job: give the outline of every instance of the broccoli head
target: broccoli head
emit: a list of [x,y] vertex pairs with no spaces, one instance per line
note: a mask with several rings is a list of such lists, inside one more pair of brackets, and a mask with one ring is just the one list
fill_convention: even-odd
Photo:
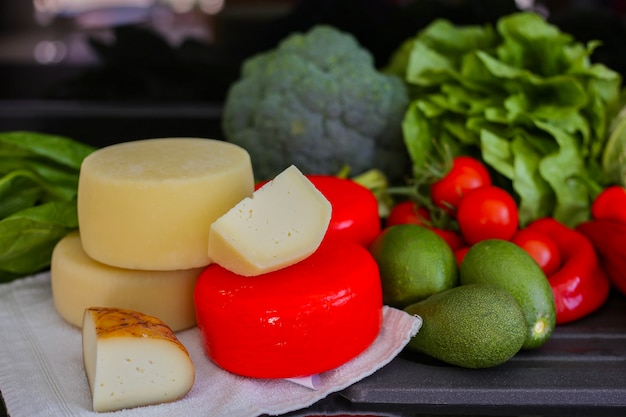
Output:
[[226,140],[247,149],[251,156],[255,175],[259,179],[271,178],[292,163],[305,173],[316,174],[335,174],[347,166],[354,175],[376,168],[385,173],[390,180],[401,178],[409,166],[408,154],[403,141],[401,123],[409,102],[406,85],[399,77],[376,70],[371,53],[362,47],[352,35],[326,25],[318,25],[306,33],[294,33],[285,38],[275,49],[249,57],[243,62],[240,78],[228,89],[223,114],[223,129]]

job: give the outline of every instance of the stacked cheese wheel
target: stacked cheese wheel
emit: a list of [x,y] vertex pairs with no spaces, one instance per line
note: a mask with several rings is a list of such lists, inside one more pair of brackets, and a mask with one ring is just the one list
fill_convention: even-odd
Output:
[[84,310],[89,307],[116,307],[139,311],[159,318],[176,331],[194,326],[196,322],[193,301],[193,290],[200,272],[210,263],[207,251],[209,230],[212,223],[242,199],[251,195],[254,189],[254,180],[249,155],[243,148],[221,141],[196,138],[161,138],[122,143],[97,150],[84,160],[79,177],[78,198],[79,233],[70,234],[55,247],[51,263],[51,280],[55,307],[62,317],[76,326],[82,326]]
[[[335,368],[363,352],[377,337],[382,323],[382,294],[377,264],[363,245],[380,229],[374,196],[366,193],[368,215],[350,227],[363,228],[357,233],[346,230],[345,210],[336,210],[314,183],[323,179],[307,178],[293,165],[255,191],[250,158],[246,150],[225,142],[206,139],[172,138],[127,142],[98,150],[84,160],[80,175],[78,194],[79,232],[64,238],[54,250],[51,268],[53,297],[58,312],[68,321],[88,331],[91,339],[105,341],[83,324],[84,312],[91,308],[121,308],[156,317],[176,331],[198,324],[207,356],[224,369],[245,376],[263,378],[288,378],[306,376]],[[346,190],[354,190],[355,184],[333,179]]]

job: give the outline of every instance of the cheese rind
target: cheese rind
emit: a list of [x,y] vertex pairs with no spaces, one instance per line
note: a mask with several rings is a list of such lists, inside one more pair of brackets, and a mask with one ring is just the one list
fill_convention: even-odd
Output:
[[313,253],[319,246],[327,230],[332,212],[331,204],[326,198],[293,164],[253,193],[253,197],[244,199],[215,221],[210,228],[208,248],[208,256],[212,261],[233,272],[245,276],[254,276],[280,269],[298,262]]
[[254,180],[249,154],[242,148],[223,141],[195,138],[161,138],[122,143],[99,149],[85,158],[81,167],[78,189],[78,215],[84,249],[87,254],[97,261],[121,268],[151,270],[187,269],[206,265],[210,262],[207,253],[209,226],[220,216],[245,197],[252,195],[254,188]]
[[90,306],[117,307],[140,311],[160,318],[175,331],[193,327],[196,323],[193,301],[194,286],[204,267],[172,271],[151,271],[123,269],[100,263],[92,259],[83,251],[80,233],[72,232],[58,242],[54,249],[51,260],[51,284],[54,305],[58,313],[68,322],[78,327],[82,326],[84,310]]
[[114,308],[91,307],[84,311],[82,331],[82,342],[84,366],[91,390],[93,409],[98,412],[116,411],[122,409],[174,401],[184,397],[191,389],[195,380],[195,368],[187,350],[167,325],[157,318],[134,311]]

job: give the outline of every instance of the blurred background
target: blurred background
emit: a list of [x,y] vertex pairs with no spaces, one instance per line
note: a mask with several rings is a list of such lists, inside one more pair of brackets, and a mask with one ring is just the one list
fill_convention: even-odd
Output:
[[294,31],[305,31],[315,24],[327,23],[354,34],[362,45],[371,51],[378,65],[383,66],[396,46],[436,18],[443,17],[459,24],[493,22],[503,15],[519,10],[531,10],[541,14],[582,41],[597,39],[603,42],[593,58],[626,75],[626,0],[256,0],[0,0],[0,131],[29,130],[65,135],[97,146],[149,137],[176,136],[195,136],[221,138],[220,121],[221,106],[230,84],[237,79],[241,62],[252,54],[274,47],[281,38]]

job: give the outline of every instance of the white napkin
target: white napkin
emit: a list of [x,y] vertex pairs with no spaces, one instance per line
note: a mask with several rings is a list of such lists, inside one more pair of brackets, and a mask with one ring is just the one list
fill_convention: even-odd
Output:
[[96,416],[112,414],[120,417],[167,416],[179,415],[187,417],[251,417],[263,414],[276,415],[306,408],[331,393],[339,391],[370,375],[391,361],[417,332],[421,326],[421,319],[385,305],[383,327],[376,341],[362,354],[342,366],[319,375],[319,389],[311,389],[286,380],[254,379],[233,375],[216,366],[207,358],[202,349],[198,329],[194,328],[177,333],[178,338],[188,349],[196,369],[195,385],[185,398],[172,403],[141,407],[109,413],[92,412],[91,397],[82,361],[81,333],[79,329],[68,324],[57,314],[52,301],[49,273],[43,273],[0,286],[0,388],[11,417],[64,416]]

